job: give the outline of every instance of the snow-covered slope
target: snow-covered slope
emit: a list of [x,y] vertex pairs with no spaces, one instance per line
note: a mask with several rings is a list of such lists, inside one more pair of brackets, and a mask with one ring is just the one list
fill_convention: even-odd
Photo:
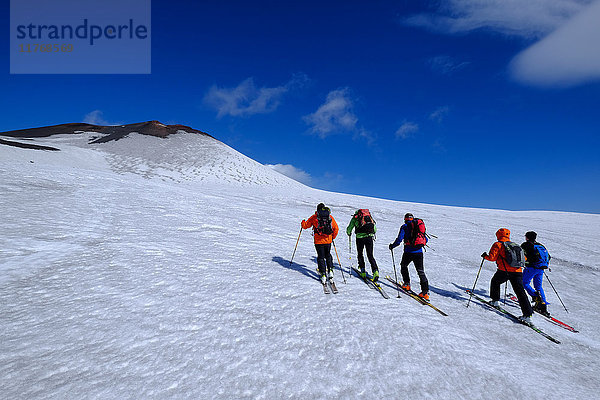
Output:
[[[10,138],[12,142],[26,143],[57,148],[60,152],[49,152],[38,156],[51,165],[68,166],[78,169],[104,169],[108,165],[111,171],[121,174],[131,173],[148,178],[157,178],[179,182],[185,181],[208,182],[215,184],[257,185],[274,187],[305,188],[303,185],[249,158],[210,136],[181,131],[163,138],[132,132],[122,139],[99,143],[93,143],[106,135],[93,132],[81,132],[77,134],[61,134],[43,138],[16,139]],[[2,149],[7,153],[7,160],[27,160],[29,152],[18,151],[15,147]]]
[[[165,398],[274,399],[469,398],[587,399],[597,397],[600,350],[600,322],[598,317],[599,237],[600,216],[558,212],[516,212],[415,204],[319,191],[297,184],[208,137],[179,134],[164,139],[134,135],[117,141],[90,146],[85,134],[34,139],[34,143],[60,148],[60,153],[0,146],[0,385],[3,399],[73,398]],[[552,312],[581,331],[574,334],[534,316],[537,325],[561,341],[560,346],[474,302],[467,309],[464,289],[473,285],[483,251],[489,250],[499,226],[512,229],[514,241],[521,242],[526,230],[535,230],[554,258],[550,278],[570,312],[565,312],[549,284],[545,284]],[[429,231],[437,236],[425,256],[425,266],[432,288],[431,301],[450,315],[445,317],[405,296],[386,300],[348,273],[350,258],[347,236],[343,232],[354,209],[369,207],[379,223],[375,254],[383,274],[394,274],[387,244],[394,240],[405,211],[425,219]],[[329,205],[342,230],[336,242],[347,285],[337,269],[338,295],[324,295],[315,275],[315,253],[309,231],[303,231],[294,261],[290,263],[302,219],[310,216],[320,201]],[[486,295],[495,266],[486,262],[476,287]],[[384,288],[394,296],[394,289],[384,283]],[[418,281],[411,265],[413,285]]]

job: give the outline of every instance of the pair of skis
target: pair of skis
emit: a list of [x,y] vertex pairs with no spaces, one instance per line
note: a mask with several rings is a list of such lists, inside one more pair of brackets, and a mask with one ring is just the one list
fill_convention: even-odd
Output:
[[532,323],[528,323],[522,320],[518,317],[505,309],[499,306],[495,306],[491,304],[491,301],[486,300],[476,294],[469,289],[467,289],[466,292],[491,309],[498,311],[507,316],[516,322],[527,326],[533,330],[556,344],[560,344],[561,342],[541,330]]
[[323,286],[324,294],[332,294],[330,293],[337,294],[338,290],[333,279],[334,278],[327,278],[324,284],[321,280],[321,282]]
[[[337,294],[338,290],[333,279],[333,276],[326,278],[325,282],[323,282],[319,277],[319,281],[322,285],[323,286],[324,294],[332,294],[330,293]],[[317,268],[317,272],[318,276],[320,276],[320,272]]]
[[[428,301],[420,297],[415,293],[411,290],[409,291],[402,289],[400,284],[394,280],[389,276],[386,275],[386,279],[393,283],[396,286],[405,294],[414,299],[420,303],[428,306],[432,308],[444,316],[447,316],[447,314],[438,308],[433,305]],[[364,279],[360,275],[360,271],[353,267],[352,269],[358,277],[364,281],[368,286],[375,289],[379,291],[384,298],[389,299],[390,297],[383,289],[379,283],[373,281],[368,275]]]
[[[571,326],[557,319],[549,314],[544,314],[534,310],[537,313],[556,325],[575,333],[580,332],[577,330]],[[518,299],[515,294],[509,293],[508,297],[512,302],[518,305]]]
[[360,275],[360,271],[354,267],[352,267],[352,269],[360,279],[364,282],[370,287],[378,291],[385,299],[389,299],[390,297],[383,289],[379,283],[372,280],[372,278],[367,275],[363,279]]
[[444,316],[448,316],[447,314],[435,306],[433,305],[428,301],[418,296],[414,291],[410,290],[406,290],[401,287],[401,284],[396,281],[390,277],[391,276],[386,275],[386,279],[395,285],[400,291],[424,305],[428,306],[432,308]]

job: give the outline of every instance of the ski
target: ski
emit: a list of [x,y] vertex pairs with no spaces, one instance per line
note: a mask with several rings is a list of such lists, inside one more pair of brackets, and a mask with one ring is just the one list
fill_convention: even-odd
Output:
[[[580,332],[571,326],[557,319],[550,315],[551,314],[546,315],[535,310],[533,310],[537,313],[556,325],[575,333],[576,333]],[[515,294],[509,293],[508,298],[513,302],[518,304],[518,299]]]
[[316,268],[317,276],[319,276],[319,281],[322,285],[323,286],[324,294],[331,294],[331,291],[328,284],[329,280],[331,283],[333,283],[332,288],[334,294],[337,294],[337,288],[335,288],[335,285],[332,280],[328,279],[325,280],[325,282],[322,281],[320,277],[321,275],[320,271],[317,269]]
[[327,284],[328,283],[325,283],[321,282],[322,286],[323,286],[324,294],[330,294],[331,292]]
[[447,314],[435,306],[433,305],[428,301],[420,297],[413,291],[412,290],[408,291],[402,288],[401,285],[389,276],[386,275],[386,279],[396,286],[400,291],[424,305],[426,305],[432,308],[444,316],[448,316]]
[[496,310],[502,313],[510,318],[516,322],[531,328],[531,329],[535,331],[549,340],[559,345],[561,342],[544,332],[533,324],[524,322],[520,320],[517,316],[511,313],[503,308],[499,306],[495,307],[488,301],[479,296],[474,293],[469,289],[465,291],[492,309]]
[[372,280],[373,279],[368,278],[370,281],[375,287],[382,295],[384,298],[389,299],[390,297],[384,290],[379,283]]
[[330,279],[328,279],[329,284],[331,287],[331,291],[332,289],[333,294],[337,294],[338,292],[338,290],[335,284],[335,283],[331,277]]
[[361,280],[366,283],[369,287],[374,289],[378,291],[385,299],[389,299],[390,297],[389,296],[377,282],[372,281],[372,279],[367,276],[366,278],[362,278],[359,271],[354,267],[352,267],[352,269]]

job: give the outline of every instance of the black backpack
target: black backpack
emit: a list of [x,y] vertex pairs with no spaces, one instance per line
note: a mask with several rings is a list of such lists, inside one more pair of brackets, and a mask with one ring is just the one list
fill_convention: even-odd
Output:
[[329,235],[333,234],[332,221],[330,214],[330,209],[326,207],[316,211],[317,216],[318,226],[314,230],[318,233],[324,235]]
[[507,241],[506,242],[502,242],[504,246],[506,255],[505,260],[507,264],[511,267],[516,268],[524,268],[524,256],[522,248],[517,244],[513,242]]

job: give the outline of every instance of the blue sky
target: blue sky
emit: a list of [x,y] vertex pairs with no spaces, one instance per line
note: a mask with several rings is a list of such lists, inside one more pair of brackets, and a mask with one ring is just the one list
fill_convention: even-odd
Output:
[[[476,0],[428,1],[237,2],[203,1],[169,2],[154,0],[152,4],[152,73],[148,75],[9,75],[8,38],[4,37],[4,71],[0,76],[0,108],[3,116],[0,131],[80,121],[102,124],[130,123],[156,119],[166,123],[182,123],[207,132],[250,157],[314,186],[329,190],[400,200],[451,205],[522,210],[538,209],[600,213],[600,137],[600,56],[597,44],[600,39],[600,2],[587,0]],[[4,26],[9,26],[8,11],[1,16]]]

